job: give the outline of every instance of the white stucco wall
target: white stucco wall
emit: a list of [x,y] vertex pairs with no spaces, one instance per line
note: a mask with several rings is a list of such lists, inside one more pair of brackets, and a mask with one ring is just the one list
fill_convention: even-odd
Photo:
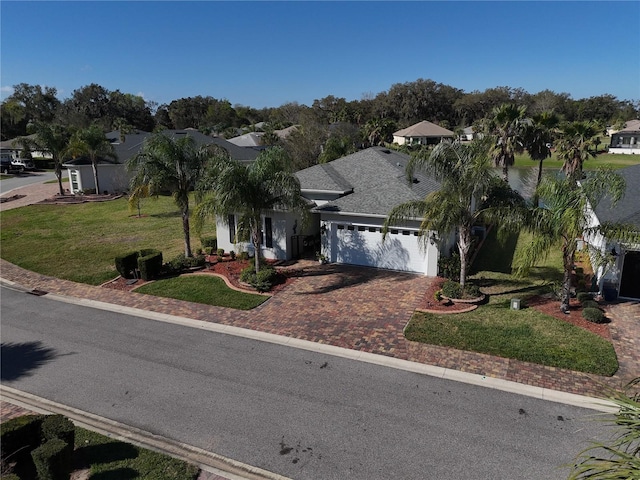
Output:
[[[98,179],[101,191],[97,193],[102,193],[106,191],[110,193],[120,193],[128,191],[131,174],[127,172],[124,164],[119,164],[115,165],[98,165]],[[95,189],[95,184],[91,165],[82,165],[78,166],[72,166],[68,167],[69,189],[71,193],[79,193],[86,189]],[[75,189],[72,177],[72,171],[78,172],[78,185]]]

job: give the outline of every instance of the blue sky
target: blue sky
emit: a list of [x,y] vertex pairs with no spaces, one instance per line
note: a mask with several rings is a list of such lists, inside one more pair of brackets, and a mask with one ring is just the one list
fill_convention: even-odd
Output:
[[307,105],[328,95],[354,100],[389,89],[394,84],[429,79],[470,92],[498,86],[521,87],[532,94],[545,89],[568,93],[575,99],[610,93],[621,99],[640,100],[640,2],[454,2],[339,2],[151,2],[34,2],[1,0],[0,5],[1,22],[0,83],[3,99],[11,93],[11,86],[21,82],[57,87],[60,98],[67,98],[76,88],[94,83],[161,103],[199,94],[257,108],[296,102]]

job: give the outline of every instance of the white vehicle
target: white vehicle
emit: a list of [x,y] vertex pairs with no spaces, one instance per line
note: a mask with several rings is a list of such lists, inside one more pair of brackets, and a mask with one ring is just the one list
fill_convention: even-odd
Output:
[[24,171],[31,171],[35,170],[35,166],[32,160],[23,158],[19,158],[17,159],[12,159],[11,162],[14,166],[15,167]]

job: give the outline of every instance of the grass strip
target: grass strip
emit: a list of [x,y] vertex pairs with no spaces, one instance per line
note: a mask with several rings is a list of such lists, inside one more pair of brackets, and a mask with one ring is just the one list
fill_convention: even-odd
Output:
[[599,336],[568,323],[538,312],[532,308],[516,311],[509,310],[508,305],[487,305],[468,313],[455,315],[414,314],[405,331],[406,338],[413,341],[482,353],[560,368],[601,375],[612,376],[618,368],[617,358],[612,344]]
[[76,426],[75,441],[76,447],[75,454],[82,464],[90,466],[90,478],[111,479],[152,480],[193,480],[197,477],[199,470],[196,466],[161,453],[156,452],[122,442]]
[[141,286],[135,292],[151,295],[193,302],[242,310],[249,310],[258,306],[268,299],[268,296],[240,292],[229,288],[221,278],[208,275],[184,275],[177,277],[160,280]]

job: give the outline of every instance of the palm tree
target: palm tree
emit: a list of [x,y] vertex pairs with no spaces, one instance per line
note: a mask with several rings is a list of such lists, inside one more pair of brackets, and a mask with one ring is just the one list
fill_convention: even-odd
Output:
[[513,104],[503,104],[493,109],[491,118],[488,125],[489,133],[494,136],[495,142],[492,146],[489,154],[494,161],[496,167],[502,167],[504,180],[508,182],[508,168],[514,164],[515,158],[515,154],[523,151],[522,129],[526,111],[526,107]]
[[[536,183],[536,189],[541,182],[543,167],[543,161],[551,156],[550,145],[554,142],[555,130],[559,122],[559,118],[554,112],[544,111],[525,120],[523,130],[523,139],[524,147],[531,159],[539,161]],[[533,204],[537,206],[538,200],[534,193]]]
[[515,228],[518,223],[518,215],[524,211],[524,200],[504,182],[492,174],[492,162],[489,156],[490,140],[477,138],[470,143],[440,143],[430,152],[421,149],[410,161],[407,168],[407,179],[413,179],[414,169],[422,170],[440,182],[440,189],[428,195],[425,199],[412,201],[394,207],[385,220],[384,229],[385,234],[391,226],[397,225],[412,219],[422,219],[420,231],[425,242],[429,237],[429,231],[438,231],[442,236],[457,231],[457,245],[460,256],[460,284],[464,291],[471,251],[473,225],[481,221],[499,224],[501,229]]
[[38,149],[48,152],[52,157],[54,164],[54,169],[56,177],[58,181],[60,195],[64,195],[64,191],[62,183],[62,158],[64,153],[68,148],[69,140],[71,135],[67,129],[61,125],[57,124],[52,124],[39,122],[35,124],[34,128],[36,136],[35,142]]
[[615,404],[618,409],[613,424],[616,428],[616,434],[607,442],[594,442],[591,446],[580,453],[569,477],[570,480],[584,480],[588,479],[611,480],[622,480],[639,478],[640,474],[640,394],[637,390],[640,386],[640,376],[630,382],[622,392],[612,391],[608,400]]
[[[204,168],[206,162],[213,154],[210,146],[198,147],[192,136],[186,136],[179,138],[171,137],[161,132],[153,135],[145,141],[140,152],[128,160],[127,169],[134,173],[131,182],[131,194],[130,204],[135,204],[138,197],[149,195],[157,196],[160,192],[169,191],[180,211],[182,220],[184,239],[184,251],[185,257],[192,257],[189,216],[190,212],[189,193],[194,187]],[[149,188],[140,188],[144,186]]]
[[85,155],[90,159],[92,167],[96,194],[100,193],[97,165],[99,160],[106,157],[111,158],[115,160],[117,157],[112,146],[100,126],[94,124],[88,128],[78,131],[72,136],[65,154],[69,154],[75,157]]
[[369,144],[372,146],[384,145],[385,141],[389,140],[395,128],[395,123],[389,119],[370,119],[363,127],[363,132],[367,139]]
[[[524,224],[524,228],[534,234],[531,243],[525,246],[517,260],[517,274],[523,274],[539,260],[544,259],[552,249],[560,247],[563,259],[563,275],[561,297],[561,310],[568,313],[571,288],[571,279],[577,245],[577,238],[584,237],[586,243],[600,234],[608,238],[617,237],[621,239],[632,232],[619,225],[590,226],[590,213],[607,194],[614,205],[621,199],[625,190],[625,179],[608,169],[600,169],[593,172],[578,185],[572,177],[560,178],[556,175],[544,175],[536,193],[541,200],[542,206],[534,206]],[[603,255],[600,261],[607,260]]]
[[249,236],[255,252],[255,272],[259,272],[259,263],[261,236],[262,216],[269,211],[280,209],[305,213],[307,206],[301,195],[300,184],[297,178],[288,167],[291,163],[282,147],[272,147],[263,151],[251,165],[245,165],[220,155],[210,166],[198,187],[199,203],[196,209],[196,216],[201,226],[206,217],[217,215],[226,219],[231,215],[238,214],[238,236]]
[[563,165],[562,169],[565,174],[573,179],[578,180],[582,178],[582,170],[584,161],[591,157],[596,157],[594,137],[603,129],[597,123],[586,121],[578,121],[564,124],[561,128],[560,140],[557,146],[558,158],[563,161]]

